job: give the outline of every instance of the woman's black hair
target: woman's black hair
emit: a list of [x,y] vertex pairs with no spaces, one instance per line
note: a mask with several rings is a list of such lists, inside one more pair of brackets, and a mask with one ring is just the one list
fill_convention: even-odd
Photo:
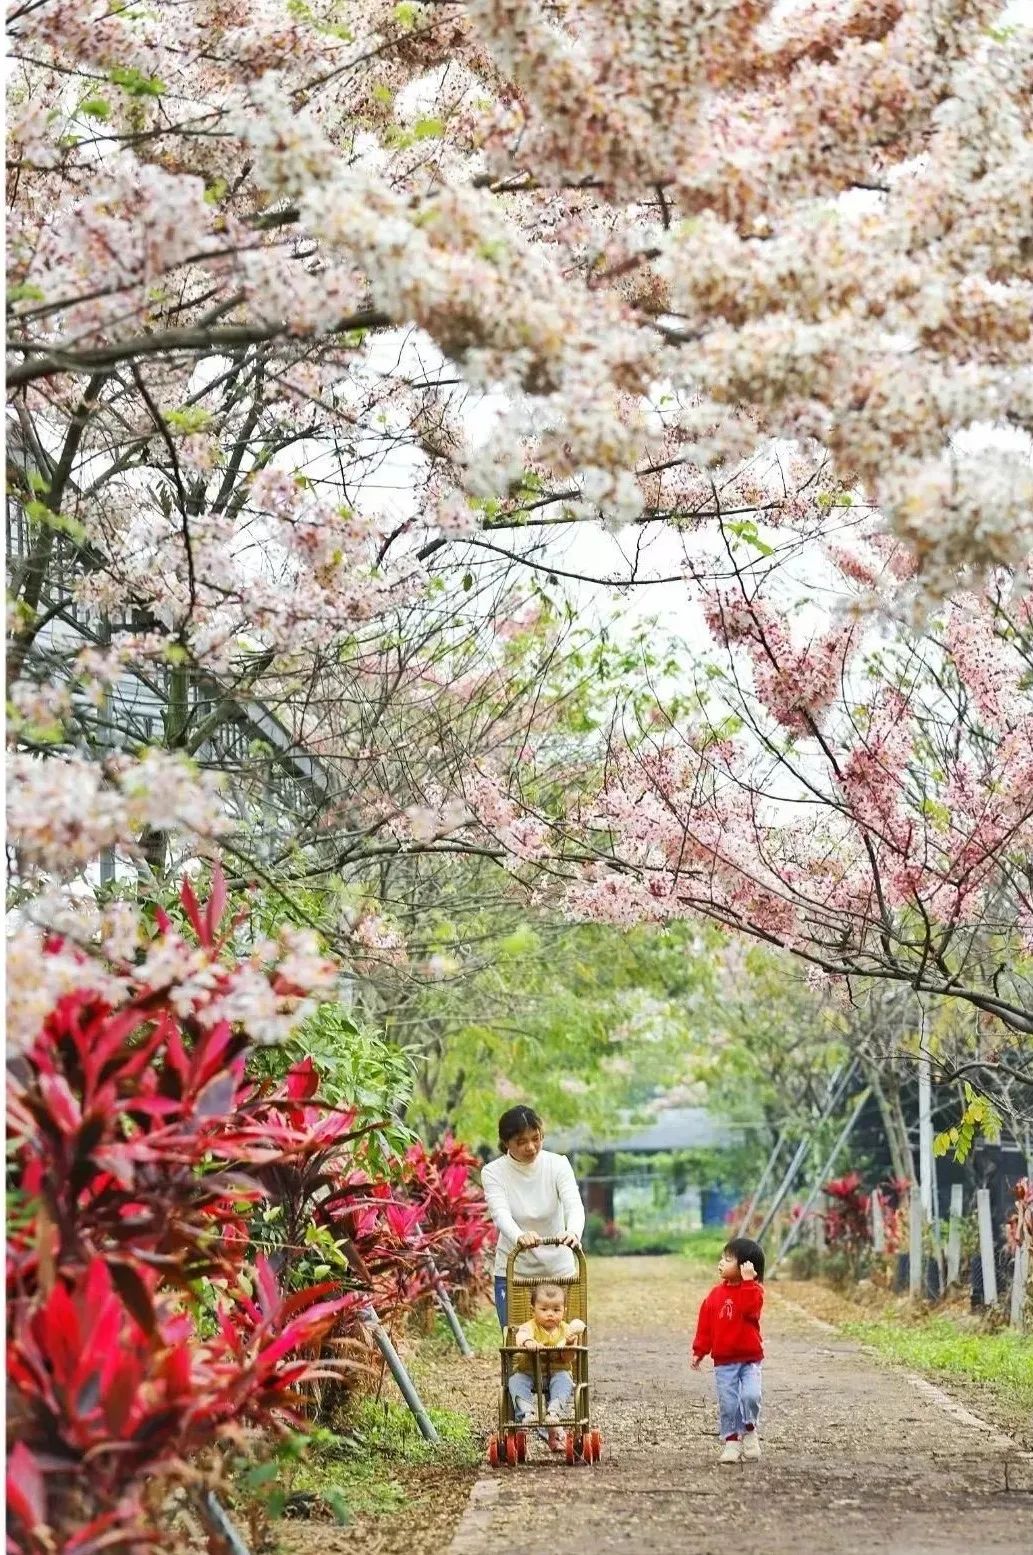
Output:
[[534,1109],[525,1105],[519,1105],[505,1111],[499,1119],[498,1126],[500,1148],[505,1151],[509,1141],[529,1128],[544,1133],[543,1121]]
[[724,1252],[731,1255],[740,1265],[745,1262],[751,1262],[755,1268],[758,1282],[763,1283],[765,1268],[765,1254],[759,1243],[751,1239],[743,1237],[735,1237],[725,1244]]

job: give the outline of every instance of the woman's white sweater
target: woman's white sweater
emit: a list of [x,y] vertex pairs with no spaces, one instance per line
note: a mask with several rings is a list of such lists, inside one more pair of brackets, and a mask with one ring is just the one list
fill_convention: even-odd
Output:
[[[543,1238],[572,1233],[581,1238],[586,1217],[574,1174],[567,1157],[542,1149],[532,1165],[519,1164],[507,1154],[489,1163],[482,1170],[482,1184],[489,1212],[500,1234],[493,1268],[496,1275],[505,1275],[507,1258],[521,1234],[531,1232]],[[536,1248],[522,1255],[518,1265],[520,1275],[565,1277],[574,1274],[575,1264],[572,1252],[566,1248]]]

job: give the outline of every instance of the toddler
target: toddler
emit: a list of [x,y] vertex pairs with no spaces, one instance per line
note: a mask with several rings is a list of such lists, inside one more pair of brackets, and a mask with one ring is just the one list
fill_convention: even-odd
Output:
[[[573,1394],[573,1380],[570,1368],[571,1358],[567,1346],[585,1332],[585,1325],[579,1318],[568,1323],[565,1318],[565,1295],[562,1287],[551,1282],[535,1286],[531,1299],[531,1319],[516,1330],[515,1345],[526,1350],[547,1350],[552,1352],[547,1364],[543,1356],[542,1372],[543,1384],[548,1389],[546,1422],[549,1426],[548,1444],[554,1451],[564,1448],[564,1437],[558,1426],[562,1415],[568,1411]],[[522,1423],[535,1419],[537,1411],[532,1359],[518,1355],[509,1379],[509,1388],[518,1421]]]
[[692,1369],[698,1369],[707,1354],[713,1355],[720,1433],[724,1443],[720,1463],[729,1464],[761,1458],[757,1428],[761,1403],[761,1363],[764,1357],[759,1324],[763,1301],[764,1252],[758,1243],[748,1238],[734,1238],[725,1245],[718,1266],[719,1282],[701,1303],[693,1346]]

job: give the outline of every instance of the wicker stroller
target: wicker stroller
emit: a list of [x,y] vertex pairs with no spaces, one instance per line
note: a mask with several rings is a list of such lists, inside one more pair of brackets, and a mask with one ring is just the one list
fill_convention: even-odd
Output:
[[[569,1415],[559,1422],[565,1430],[566,1463],[598,1463],[602,1446],[601,1432],[591,1427],[588,1367],[588,1343],[587,1262],[581,1247],[573,1249],[577,1266],[575,1275],[564,1278],[542,1277],[527,1278],[516,1275],[515,1264],[521,1250],[516,1249],[509,1255],[506,1272],[508,1320],[504,1344],[500,1347],[501,1371],[497,1429],[488,1440],[488,1459],[493,1467],[514,1466],[527,1460],[527,1429],[544,1429],[550,1367],[554,1364],[547,1350],[528,1351],[515,1346],[516,1330],[530,1318],[532,1292],[536,1286],[545,1283],[560,1285],[566,1293],[565,1314],[567,1322],[580,1319],[586,1326],[577,1343],[565,1348],[564,1353],[573,1357],[570,1367],[574,1385]],[[508,1383],[519,1357],[531,1360],[538,1421],[522,1421],[517,1418]],[[560,1238],[548,1238],[539,1245],[560,1245]]]

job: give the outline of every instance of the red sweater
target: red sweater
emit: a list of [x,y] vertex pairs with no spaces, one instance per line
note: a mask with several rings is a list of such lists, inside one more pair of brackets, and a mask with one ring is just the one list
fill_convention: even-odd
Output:
[[739,1284],[721,1283],[712,1289],[701,1304],[692,1352],[698,1356],[712,1355],[715,1365],[736,1364],[761,1361],[764,1355],[760,1332],[760,1318],[764,1296],[763,1287],[756,1281],[743,1281]]

